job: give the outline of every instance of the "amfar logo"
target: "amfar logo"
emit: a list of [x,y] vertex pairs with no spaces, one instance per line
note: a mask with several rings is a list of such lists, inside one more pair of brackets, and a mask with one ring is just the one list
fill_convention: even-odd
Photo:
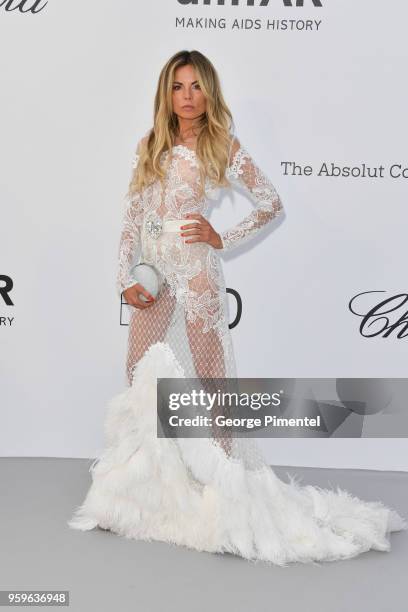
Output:
[[[5,11],[10,12],[16,10],[22,13],[27,13],[29,12],[34,14],[39,12],[44,9],[48,2],[48,1],[43,2],[43,0],[0,0],[0,7],[3,7]],[[43,3],[40,7],[41,1]]]
[[[179,3],[183,5],[187,5],[189,4],[196,5],[200,4],[207,5],[215,4],[221,6],[229,5],[234,6],[246,5],[251,7],[258,6],[268,6],[271,0],[178,0]],[[296,2],[293,0],[282,0],[284,7],[294,7],[292,6],[300,7],[304,7],[304,0],[296,0]],[[309,3],[311,1],[314,7],[322,7],[322,3],[321,0],[308,0]]]
[[13,288],[13,282],[12,278],[6,275],[0,274],[0,296],[5,304],[9,306],[14,305],[9,294],[10,294]]
[[[0,274],[0,308],[4,303],[8,306],[15,306],[9,294],[11,293],[13,287],[13,283],[12,278],[6,275]],[[14,321],[14,317],[2,316],[4,315],[0,314],[0,327],[10,327]]]

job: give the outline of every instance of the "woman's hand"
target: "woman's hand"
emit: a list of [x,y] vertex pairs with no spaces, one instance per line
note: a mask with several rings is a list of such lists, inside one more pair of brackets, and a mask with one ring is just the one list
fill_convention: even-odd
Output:
[[[208,220],[198,213],[189,213],[184,217],[192,219],[192,223],[181,226],[181,230],[186,229],[180,233],[183,238],[184,236],[189,237],[183,241],[186,243],[201,242],[205,242],[217,249],[221,249],[223,247],[220,235],[216,232]],[[197,221],[193,222],[195,218]]]
[[[127,303],[137,308],[143,309],[148,307],[155,303],[155,299],[140,283],[136,283],[136,284],[129,287],[124,291],[123,290],[123,295]],[[149,300],[146,301],[140,298],[140,293]]]

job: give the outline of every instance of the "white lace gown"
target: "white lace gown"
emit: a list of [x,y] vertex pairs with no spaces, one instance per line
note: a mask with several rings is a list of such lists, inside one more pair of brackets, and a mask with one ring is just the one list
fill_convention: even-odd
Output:
[[[164,541],[204,551],[237,554],[251,561],[263,561],[282,566],[292,562],[315,562],[350,558],[370,549],[390,551],[389,532],[408,529],[408,523],[395,511],[378,501],[364,501],[339,488],[335,490],[299,485],[292,476],[289,483],[282,482],[267,464],[254,440],[216,438],[157,438],[156,382],[158,377],[191,378],[230,378],[236,376],[233,348],[228,324],[229,318],[227,298],[219,251],[206,243],[187,243],[174,228],[189,213],[200,213],[206,218],[220,191],[207,180],[205,197],[199,197],[200,180],[196,153],[182,144],[162,154],[163,162],[169,161],[164,186],[157,181],[126,201],[120,242],[117,287],[119,294],[133,283],[129,275],[131,264],[139,260],[154,264],[166,280],[156,303],[145,309],[132,308],[129,326],[127,364],[128,387],[109,401],[104,422],[105,448],[91,466],[92,482],[84,501],[67,524],[74,529],[89,530],[98,526],[128,538]],[[238,139],[232,139],[227,175],[233,186],[240,186],[253,202],[253,210],[240,223],[221,233],[224,251],[232,249],[253,237],[283,210],[281,199],[270,180],[255,163]],[[139,163],[139,142],[133,165]]]

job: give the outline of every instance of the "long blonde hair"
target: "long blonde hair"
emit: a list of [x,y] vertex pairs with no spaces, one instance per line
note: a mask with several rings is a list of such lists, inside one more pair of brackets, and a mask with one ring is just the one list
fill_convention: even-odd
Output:
[[[206,111],[197,122],[199,129],[196,144],[196,154],[198,159],[201,185],[201,195],[205,195],[205,177],[207,176],[218,186],[230,186],[225,174],[228,163],[231,140],[232,115],[224,100],[218,75],[211,61],[197,50],[183,50],[173,55],[162,68],[159,78],[154,103],[154,126],[140,142],[137,151],[139,157],[129,185],[128,196],[133,195],[158,179],[163,182],[168,165],[171,161],[172,149],[178,129],[178,118],[172,109],[172,94],[175,71],[181,66],[192,65],[196,71],[197,79],[206,99]],[[170,155],[165,166],[160,162],[162,153],[169,150]]]

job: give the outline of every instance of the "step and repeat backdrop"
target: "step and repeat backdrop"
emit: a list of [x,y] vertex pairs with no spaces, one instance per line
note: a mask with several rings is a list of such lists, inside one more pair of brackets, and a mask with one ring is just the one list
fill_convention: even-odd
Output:
[[[125,364],[129,309],[116,294],[115,283],[123,204],[136,143],[152,125],[154,95],[160,70],[169,57],[181,49],[198,49],[214,63],[220,77],[226,101],[233,114],[236,134],[256,162],[271,179],[282,198],[285,213],[248,244],[222,256],[232,319],[236,319],[237,301],[243,306],[232,332],[239,376],[301,378],[324,378],[405,378],[407,370],[408,298],[405,269],[408,184],[406,46],[407,3],[402,0],[387,3],[381,0],[123,0],[116,2],[104,0],[6,0],[0,3],[0,53],[1,75],[0,120],[0,346],[1,404],[0,455],[10,456],[94,457],[102,445],[103,419],[107,401],[125,387]],[[408,470],[407,439],[334,438],[261,440],[270,463]],[[211,211],[210,221],[219,232],[248,215],[253,204],[241,194],[226,192],[221,204]]]

